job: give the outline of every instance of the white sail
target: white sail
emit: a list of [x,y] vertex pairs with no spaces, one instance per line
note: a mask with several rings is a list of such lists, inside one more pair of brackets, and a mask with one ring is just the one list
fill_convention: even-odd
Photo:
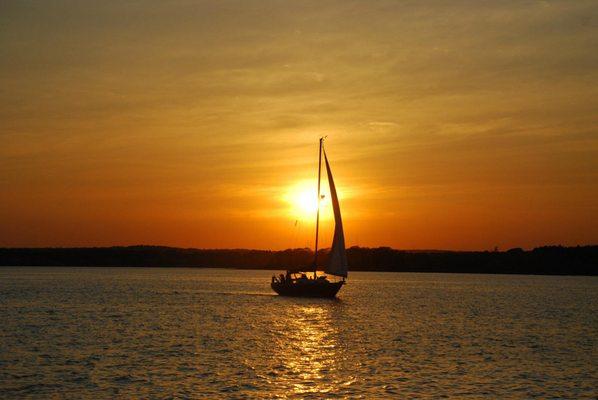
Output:
[[329,260],[324,271],[328,274],[347,277],[348,263],[345,248],[345,242],[341,215],[339,203],[336,190],[328,160],[324,151],[327,173],[335,221],[334,235],[331,249],[329,255]]

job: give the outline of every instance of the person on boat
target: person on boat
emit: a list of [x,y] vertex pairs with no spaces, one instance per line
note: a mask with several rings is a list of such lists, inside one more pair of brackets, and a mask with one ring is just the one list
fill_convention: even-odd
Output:
[[281,283],[285,283],[285,276],[282,274],[279,275],[279,280]]

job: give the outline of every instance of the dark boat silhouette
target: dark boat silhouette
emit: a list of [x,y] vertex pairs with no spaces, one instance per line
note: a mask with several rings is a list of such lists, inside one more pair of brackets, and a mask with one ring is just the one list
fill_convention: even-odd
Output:
[[273,281],[271,284],[272,289],[280,295],[282,296],[301,297],[307,297],[330,298],[335,297],[342,286],[345,282],[344,280],[333,282],[329,281],[327,277],[321,276],[315,279],[309,279],[304,273],[300,278],[292,278],[288,279]]
[[[324,138],[320,138],[319,143],[318,187],[317,194],[318,204],[316,218],[315,252],[313,265],[310,270],[287,270],[286,274],[272,277],[271,288],[281,296],[331,298],[336,296],[341,287],[346,283],[345,279],[348,274],[348,269],[343,228],[339,202],[330,167],[323,145]],[[335,225],[333,240],[328,259],[324,272],[330,276],[336,277],[337,281],[331,281],[327,275],[318,275],[318,244],[320,203],[321,197],[320,190],[322,158],[323,153],[326,169],[334,215]]]

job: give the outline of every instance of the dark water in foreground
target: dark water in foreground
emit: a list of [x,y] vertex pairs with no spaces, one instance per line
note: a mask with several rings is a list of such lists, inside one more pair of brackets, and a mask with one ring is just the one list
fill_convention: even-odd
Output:
[[274,296],[268,287],[270,272],[210,269],[0,268],[0,398],[387,398],[391,397],[512,398],[597,398],[598,277],[565,277],[382,273],[353,272],[348,285],[341,290],[338,300],[291,299]]

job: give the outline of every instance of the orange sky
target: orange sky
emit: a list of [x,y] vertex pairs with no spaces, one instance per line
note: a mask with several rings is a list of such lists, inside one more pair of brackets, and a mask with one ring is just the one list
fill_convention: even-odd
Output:
[[[344,1],[241,1],[109,2],[1,2],[0,18],[0,246],[88,246],[152,244],[192,247],[282,248],[312,246],[314,217],[298,204],[306,185],[314,185],[318,136],[328,135],[326,146],[340,194],[348,245],[457,249],[484,249],[551,244],[572,245],[598,243],[598,4],[594,1],[436,2]],[[330,245],[330,217],[323,222],[323,246]]]

